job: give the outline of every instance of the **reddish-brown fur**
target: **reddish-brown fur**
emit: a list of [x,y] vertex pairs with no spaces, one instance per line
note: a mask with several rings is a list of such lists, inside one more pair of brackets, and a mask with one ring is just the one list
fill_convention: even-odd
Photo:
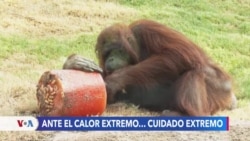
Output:
[[[124,88],[127,92],[128,98],[130,101],[143,107],[155,110],[161,110],[168,109],[172,111],[180,113],[180,115],[200,116],[207,115],[211,115],[220,110],[226,109],[232,106],[234,94],[231,89],[231,81],[229,75],[220,68],[207,56],[203,50],[190,40],[180,33],[159,23],[148,20],[139,20],[128,26],[119,24],[114,25],[103,30],[99,36],[96,48],[100,63],[100,67],[104,69],[104,78],[107,84],[108,96],[108,102],[116,102],[115,98]],[[105,73],[104,65],[105,61],[105,57],[102,55],[103,49],[109,47],[103,45],[108,41],[111,42],[118,42],[132,56],[134,63],[126,67],[117,70],[110,74]]]

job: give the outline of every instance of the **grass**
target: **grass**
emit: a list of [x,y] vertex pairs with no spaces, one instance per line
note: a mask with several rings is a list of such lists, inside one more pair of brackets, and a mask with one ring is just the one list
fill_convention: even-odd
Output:
[[[20,12],[16,10],[14,13],[4,13],[10,17],[19,14],[19,18],[11,22],[9,18],[3,18],[2,30],[4,29],[4,25],[8,25],[7,32],[1,32],[0,37],[0,43],[1,49],[0,58],[0,62],[4,64],[6,60],[13,60],[17,65],[22,64],[40,64],[48,69],[60,68],[63,62],[70,53],[77,53],[96,61],[95,55],[93,49],[98,33],[102,28],[110,23],[121,22],[129,23],[136,19],[147,18],[156,20],[172,27],[182,32],[207,51],[209,55],[228,71],[234,77],[236,88],[236,92],[239,98],[243,98],[250,99],[249,87],[250,83],[249,75],[250,61],[250,48],[249,44],[250,24],[247,18],[250,14],[249,10],[249,6],[243,3],[250,3],[247,1],[226,1],[209,1],[205,0],[197,2],[192,0],[184,1],[169,1],[168,3],[161,1],[121,1],[117,2],[98,2],[94,3],[90,1],[86,3],[85,7],[96,5],[92,9],[88,8],[82,11],[80,7],[82,3],[79,0],[74,3],[67,1],[60,2],[56,1],[50,3],[46,2],[40,2],[30,1],[39,9],[31,14],[26,13],[34,9],[29,9],[25,3],[17,1],[9,1],[9,7],[13,9],[22,7],[26,9]],[[85,29],[81,32],[74,29],[76,25],[71,25],[72,22],[61,22],[73,16],[75,19],[87,18],[91,17],[90,22],[85,21],[79,28],[85,25]],[[30,70],[29,66],[23,69],[12,67],[16,68],[14,75],[16,74],[25,76],[25,69]],[[59,23],[64,24],[64,31],[53,31],[54,26],[59,27]],[[35,19],[42,25],[34,25],[30,30],[27,22],[33,23]],[[53,22],[52,20],[56,15],[53,11],[63,12]],[[102,5],[106,7],[96,12],[91,12]],[[107,19],[101,25],[97,26],[99,19]],[[20,60],[19,56],[25,55],[25,60]],[[1,4],[2,9],[7,9],[6,5]],[[52,23],[56,25],[45,27],[49,23]],[[17,28],[15,35],[11,28]],[[105,14],[100,12],[105,9],[108,9]],[[94,30],[87,30],[91,25]],[[43,11],[46,4],[49,8]],[[111,14],[113,9],[118,12]],[[127,17],[127,21],[121,16]],[[31,33],[35,27],[37,27],[35,31]],[[65,9],[59,9],[60,6]],[[44,32],[48,33],[48,35],[42,33]],[[66,33],[72,33],[70,36]],[[44,15],[37,15],[42,13]],[[19,26],[16,25],[20,22]],[[125,12],[126,10],[131,12]],[[26,19],[26,22],[22,21]],[[38,27],[44,27],[41,29]],[[6,70],[6,68],[1,69]]]
[[[77,53],[87,58],[97,61],[94,52],[94,48],[97,36],[102,29],[114,23],[121,22],[128,24],[135,20],[146,18],[156,20],[181,32],[198,44],[217,62],[227,71],[231,74],[235,85],[235,92],[239,100],[239,106],[243,109],[236,111],[236,117],[245,111],[249,110],[250,92],[250,20],[250,2],[247,0],[202,0],[198,1],[192,0],[171,0],[167,1],[157,0],[153,1],[147,0],[121,0],[117,1],[113,0],[87,1],[83,2],[79,0],[72,1],[68,0],[39,1],[33,0],[26,1],[10,0],[0,1],[0,84],[0,115],[28,115],[35,111],[37,107],[36,103],[35,90],[38,79],[44,71],[52,69],[60,69],[67,56],[73,53]],[[49,135],[46,133],[38,135],[31,133],[28,137],[37,140]],[[8,139],[12,139],[12,133],[8,134],[0,132],[0,138],[4,136]],[[24,139],[28,138],[22,134],[17,134],[16,139]],[[248,119],[250,115],[246,114],[244,118]]]

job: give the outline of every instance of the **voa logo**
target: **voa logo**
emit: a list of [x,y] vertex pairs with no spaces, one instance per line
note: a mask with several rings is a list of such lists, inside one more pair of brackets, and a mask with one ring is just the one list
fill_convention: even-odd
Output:
[[18,126],[21,127],[33,127],[33,123],[32,120],[17,120]]

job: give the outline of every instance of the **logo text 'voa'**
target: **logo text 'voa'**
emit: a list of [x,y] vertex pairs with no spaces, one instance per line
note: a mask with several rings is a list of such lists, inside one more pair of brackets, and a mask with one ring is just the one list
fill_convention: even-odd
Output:
[[33,127],[33,125],[32,120],[17,120],[18,126],[21,127]]

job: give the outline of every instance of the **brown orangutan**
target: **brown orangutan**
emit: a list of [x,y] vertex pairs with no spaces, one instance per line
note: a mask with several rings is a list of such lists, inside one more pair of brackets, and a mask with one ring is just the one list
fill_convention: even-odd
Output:
[[166,115],[171,115],[200,116],[211,115],[220,110],[236,108],[236,98],[232,90],[232,86],[230,76],[220,68],[207,56],[203,50],[190,40],[180,33],[159,23],[149,20],[139,20],[127,26],[123,24],[115,24],[103,30],[98,37],[96,47],[96,51],[99,61],[100,68],[92,62],[77,55],[70,56],[64,65],[64,69],[76,69],[86,71],[94,71],[101,72],[106,83],[108,99],[108,103],[113,103],[120,100],[125,100],[141,107],[152,110],[161,111]]

